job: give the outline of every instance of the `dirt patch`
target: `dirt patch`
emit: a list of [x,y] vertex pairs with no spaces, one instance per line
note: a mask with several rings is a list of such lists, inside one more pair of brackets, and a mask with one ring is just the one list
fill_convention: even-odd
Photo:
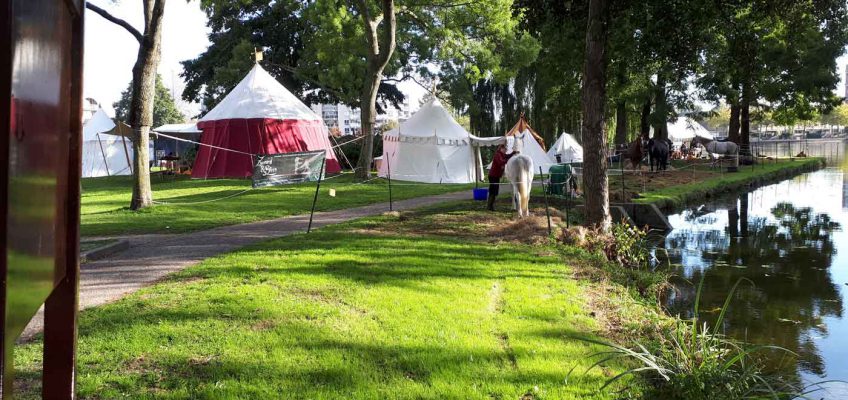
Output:
[[[530,217],[505,221],[500,224],[494,226],[486,233],[490,241],[520,243],[536,245],[547,243],[550,239],[548,233],[548,224],[545,213],[544,208],[532,209]],[[564,216],[557,210],[550,209],[550,224],[552,232],[556,233],[563,222]]]
[[251,330],[256,331],[268,331],[272,329],[276,326],[275,322],[271,320],[261,320],[251,325]]
[[640,197],[640,194],[669,187],[682,185],[700,181],[720,175],[720,171],[712,169],[705,165],[686,164],[664,171],[651,172],[645,169],[638,171],[625,171],[623,175],[614,175],[609,177],[609,194],[611,202],[627,202]]
[[[515,243],[537,245],[544,244],[549,241],[548,228],[544,208],[531,209],[531,217],[518,219],[514,212],[465,210],[405,212],[386,216],[390,218],[391,223],[364,224],[352,231],[358,234],[403,236],[408,238],[428,236],[451,237],[491,243]],[[552,232],[557,233],[564,222],[564,215],[557,210],[550,208]]]

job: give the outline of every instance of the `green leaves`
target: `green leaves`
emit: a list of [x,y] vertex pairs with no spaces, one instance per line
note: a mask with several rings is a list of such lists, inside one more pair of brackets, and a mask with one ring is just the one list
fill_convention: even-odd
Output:
[[[153,127],[157,127],[165,124],[178,123],[184,122],[186,118],[176,106],[169,90],[164,86],[161,75],[157,75],[155,86],[155,93],[153,111]],[[115,111],[115,118],[120,121],[128,123],[129,111],[132,93],[132,83],[130,82],[127,89],[123,91],[119,100],[113,104]]]

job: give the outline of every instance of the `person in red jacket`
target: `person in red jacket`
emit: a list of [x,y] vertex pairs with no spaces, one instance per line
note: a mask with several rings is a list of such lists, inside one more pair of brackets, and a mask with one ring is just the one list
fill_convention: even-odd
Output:
[[497,147],[488,175],[488,179],[490,184],[488,194],[488,202],[487,206],[488,210],[493,211],[496,198],[499,192],[500,182],[507,162],[513,155],[517,154],[517,151],[506,155],[506,146],[502,144]]

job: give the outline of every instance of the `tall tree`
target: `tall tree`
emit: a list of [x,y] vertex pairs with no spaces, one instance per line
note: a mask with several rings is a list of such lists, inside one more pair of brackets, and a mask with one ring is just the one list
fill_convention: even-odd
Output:
[[132,94],[129,110],[129,124],[133,130],[132,140],[134,153],[133,170],[133,189],[130,208],[136,210],[154,205],[150,183],[149,158],[149,133],[153,123],[153,108],[155,93],[155,83],[160,57],[162,22],[164,16],[165,0],[142,0],[144,19],[144,27],[142,33],[126,21],[112,15],[107,11],[87,1],[86,8],[128,31],[139,43],[138,55],[133,69]]
[[585,63],[583,77],[582,104],[584,117],[583,124],[583,182],[586,204],[586,223],[600,228],[605,231],[609,229],[611,222],[609,211],[608,180],[607,174],[605,113],[606,93],[606,45],[609,14],[609,0],[589,0],[588,25],[586,31],[586,40]]
[[[153,121],[152,126],[156,127],[167,124],[181,123],[185,121],[185,117],[177,107],[169,90],[164,86],[161,76],[157,74],[154,99],[153,112]],[[120,121],[128,123],[130,112],[130,107],[132,96],[132,82],[130,82],[126,90],[122,92],[118,101],[113,104],[115,111],[115,118]]]
[[367,45],[366,50],[365,82],[360,95],[361,125],[361,131],[364,136],[361,149],[356,176],[361,179],[367,179],[370,175],[371,165],[373,158],[374,127],[377,113],[376,107],[377,93],[383,78],[383,73],[395,50],[397,22],[394,0],[380,0],[379,9],[369,0],[356,0],[356,7],[364,27]]

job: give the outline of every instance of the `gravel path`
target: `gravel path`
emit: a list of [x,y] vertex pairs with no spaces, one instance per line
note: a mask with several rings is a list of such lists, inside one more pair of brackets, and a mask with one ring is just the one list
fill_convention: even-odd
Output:
[[[80,310],[117,300],[172,273],[198,263],[207,258],[265,240],[305,232],[310,216],[306,214],[265,221],[221,227],[198,232],[170,235],[144,235],[123,237],[131,242],[129,249],[108,258],[81,265],[79,301]],[[313,221],[313,228],[340,223],[363,217],[378,215],[388,210],[388,203],[379,203],[365,206],[327,212],[315,213]],[[412,209],[447,201],[469,199],[470,193],[466,191],[395,201],[393,209],[398,211]],[[43,329],[43,307],[28,325],[21,337],[22,342],[28,340]]]

